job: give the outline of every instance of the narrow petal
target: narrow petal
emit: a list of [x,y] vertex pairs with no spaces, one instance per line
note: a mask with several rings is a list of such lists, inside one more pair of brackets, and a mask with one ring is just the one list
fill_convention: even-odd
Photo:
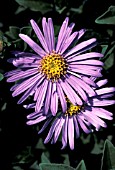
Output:
[[45,79],[42,85],[42,88],[38,96],[35,109],[36,112],[39,112],[43,104],[46,94],[46,93],[48,86],[48,81],[46,80]]
[[39,80],[38,80],[35,82],[34,83],[24,94],[20,99],[18,102],[18,104],[20,104],[28,98],[31,94],[37,87],[39,84]]
[[88,71],[92,70],[97,71],[99,74],[99,71],[98,70],[102,68],[100,66],[96,66],[95,64],[95,66],[89,65],[83,65],[75,64],[71,63],[73,64],[69,64],[69,69],[73,70],[77,69],[76,70],[80,69],[78,70],[90,70]]
[[90,133],[91,132],[86,126],[84,122],[84,119],[83,121],[79,115],[78,118],[79,119],[77,119],[81,127],[85,133]]
[[85,81],[88,85],[96,87],[96,83],[94,81],[87,77],[83,76],[82,75],[82,80]]
[[72,151],[74,148],[74,126],[73,117],[69,117],[68,122],[68,135],[70,148]]
[[29,37],[28,36],[23,34],[19,34],[20,38],[24,40],[36,53],[43,57],[44,56],[46,55],[46,52],[37,44]]
[[50,35],[51,47],[51,51],[55,50],[55,41],[54,30],[53,23],[51,18],[48,18],[48,24]]
[[60,119],[58,118],[56,118],[53,123],[50,129],[46,138],[44,142],[45,144],[49,142],[52,137],[53,134],[56,128],[57,124],[59,124]]
[[111,93],[115,92],[115,87],[105,87],[107,88],[103,88],[96,90],[97,95],[101,95],[109,93]]
[[47,115],[49,109],[51,97],[52,83],[53,82],[49,81],[48,84],[46,95],[44,103],[44,114]]
[[97,77],[102,77],[102,74],[100,72],[92,70],[87,70],[81,69],[77,68],[79,69],[75,68],[72,68],[70,71],[76,72],[82,75],[87,75]]
[[92,58],[99,58],[103,57],[103,54],[95,52],[89,52],[91,53],[80,54],[82,55],[77,55],[75,54],[68,58],[67,59],[68,63],[69,62],[79,61],[82,60],[80,61]]
[[68,41],[68,37],[69,38],[72,31],[75,25],[76,24],[72,23],[67,27],[66,33],[63,39],[63,40],[62,44],[61,42],[60,51],[62,55],[62,52],[61,52],[65,45],[65,43]]
[[62,89],[62,88],[58,82],[57,84],[57,92],[59,96],[62,108],[63,113],[65,113],[67,110],[67,105],[64,93]]
[[22,106],[26,109],[36,108],[35,107],[35,103],[31,103],[33,104],[24,105]]
[[74,64],[77,65],[75,64],[80,65],[94,65],[95,67],[95,65],[99,66],[103,66],[104,64],[104,63],[98,60],[91,59],[91,60],[78,61],[74,61],[70,64]]
[[74,47],[68,52],[66,54],[64,57],[65,58],[73,54],[74,53],[78,54],[87,50],[88,50],[97,45],[96,40],[97,39],[93,38],[88,40],[87,40],[83,42],[82,42]]
[[[95,120],[96,124],[98,124],[103,127],[107,127],[106,126],[105,122],[95,115],[95,111],[96,111],[94,107],[92,111],[90,111],[84,110],[86,111],[82,113],[85,114],[89,117],[93,119],[94,122]],[[89,122],[92,123],[92,122],[93,121]],[[100,114],[101,114],[101,113],[100,112]]]
[[56,48],[56,51],[58,54],[59,50],[59,49],[63,40],[65,35],[66,35],[67,29],[69,18],[66,18],[63,23],[60,29],[60,31],[58,37]]
[[83,36],[86,31],[85,29],[81,29],[78,33],[78,38],[76,39],[79,39]]
[[14,75],[7,79],[7,82],[13,82],[18,80],[21,79],[31,76],[37,73],[38,73],[38,69],[36,68],[32,69],[30,69],[25,71],[21,71],[17,74]]
[[43,132],[47,127],[51,121],[52,121],[53,117],[49,117],[51,118],[48,118],[48,121],[47,119],[43,126],[38,133],[39,134]]
[[98,87],[101,87],[105,85],[106,83],[107,85],[108,80],[106,79],[102,80],[100,80],[96,83]]
[[40,77],[41,79],[41,75],[36,75],[24,81],[16,87],[16,88],[12,95],[13,97],[19,95],[20,94],[29,88],[33,86],[33,84],[35,84],[39,79]]
[[48,30],[48,28],[49,30],[48,25],[46,21],[46,19],[47,18],[43,17],[42,22],[43,31],[45,40],[46,41],[49,52],[51,52],[51,44],[49,43],[51,43],[49,39]]
[[57,143],[56,142],[61,132],[63,125],[65,121],[66,120],[62,117],[61,116],[60,121],[55,130],[53,143]]
[[63,125],[62,134],[62,148],[61,149],[65,148],[67,144],[67,140],[68,128],[67,129],[68,125],[68,114],[65,118],[64,127]]
[[50,108],[53,116],[55,116],[58,110],[58,100],[57,87],[56,83],[53,83],[52,86],[52,90],[51,99],[51,103]]
[[46,119],[46,116],[40,116],[40,117],[34,120],[30,120],[26,122],[27,125],[31,125],[36,124]]
[[[106,112],[106,110],[105,109],[97,108],[92,107],[92,112],[97,116],[101,118],[108,119],[108,120],[112,120],[113,118],[112,117],[112,113],[110,112]],[[108,115],[108,113],[109,113],[109,114]]]
[[71,102],[75,105],[77,104],[76,98],[77,94],[75,92],[67,82],[65,80],[64,83],[61,79],[60,84],[63,90]]
[[42,116],[42,112],[37,113],[39,112],[34,112],[30,114],[27,116],[27,119],[34,119],[38,117]]
[[15,69],[17,70],[13,70],[5,73],[4,75],[5,77],[9,77],[14,75],[20,73],[21,69]]
[[115,104],[115,100],[103,100],[93,99],[93,102],[92,100],[90,105],[89,103],[88,105],[99,106],[106,106]]
[[77,36],[78,34],[78,32],[74,32],[66,41],[64,45],[63,46],[63,47],[60,51],[60,52],[62,55],[65,51],[70,45]]
[[75,116],[73,116],[73,119],[75,128],[76,134],[76,138],[79,138],[80,135],[79,128],[77,120],[77,117]]
[[[71,86],[75,89],[74,90],[78,92],[77,94],[79,94],[85,102],[86,100],[87,102],[87,97],[85,93],[80,87],[79,85],[75,83],[72,79],[68,77],[66,80],[69,84]],[[77,98],[76,96],[77,103],[78,105],[82,105],[82,101],[80,97],[77,95],[76,94]]]
[[46,52],[49,53],[49,51],[47,45],[47,44],[43,35],[40,29],[34,20],[30,20],[32,26],[41,44]]
[[92,88],[87,84],[83,81],[81,81],[83,80],[79,78],[72,75],[70,75],[70,78],[77,84],[85,91],[89,94],[93,95],[92,96],[96,95],[95,91],[92,89],[94,88]]

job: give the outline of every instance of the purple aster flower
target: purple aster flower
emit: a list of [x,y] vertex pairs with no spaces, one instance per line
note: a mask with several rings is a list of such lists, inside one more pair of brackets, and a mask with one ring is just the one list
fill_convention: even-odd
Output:
[[8,60],[8,61],[18,68],[8,72],[4,75],[7,77],[7,82],[16,82],[14,86],[11,89],[13,97],[19,95],[23,93],[22,97],[19,99],[18,104],[19,104],[26,100],[30,95],[34,94],[34,100],[36,103],[35,108],[36,112],[39,112],[44,102],[44,112],[47,116],[48,111],[51,110],[52,114],[56,115],[58,108],[58,99],[61,103],[63,112],[67,111],[67,106],[65,96],[66,95],[71,102],[75,105],[82,105],[83,101],[87,101],[87,94],[96,95],[92,87],[96,84],[89,78],[90,76],[99,77],[103,75],[97,70],[102,69],[103,63],[96,59],[104,56],[97,52],[89,52],[82,54],[86,51],[94,47],[97,43],[95,38],[90,39],[82,42],[78,44],[71,48],[70,47],[75,40],[79,40],[82,35],[84,34],[85,30],[83,29],[79,31],[72,33],[73,28],[75,24],[74,23],[68,24],[69,20],[67,17],[64,21],[60,29],[56,44],[55,42],[54,29],[52,19],[48,17],[48,21],[46,23],[46,18],[42,18],[42,22],[43,34],[40,29],[34,20],[30,21],[33,28],[37,36],[42,47],[36,43],[29,37],[23,34],[19,34],[20,38],[24,40],[33,50],[36,53],[18,52],[14,52],[16,58],[12,58]]
[[[51,121],[53,123],[52,124],[48,134],[44,142],[44,143],[48,143],[51,139],[51,144],[56,143],[60,134],[62,134],[62,149],[66,147],[68,141],[69,143],[70,149],[74,149],[74,137],[78,138],[80,135],[80,127],[85,133],[89,133],[92,132],[94,128],[98,131],[100,127],[104,127],[105,128],[107,126],[103,119],[112,120],[112,113],[101,107],[106,106],[108,106],[114,104],[115,104],[115,100],[110,99],[108,99],[114,95],[115,89],[114,87],[101,87],[107,83],[107,80],[101,80],[97,82],[97,88],[95,89],[96,95],[96,96],[89,97],[87,102],[86,102],[81,106],[77,105],[77,106],[72,104],[68,99],[66,100],[67,104],[67,109],[65,113],[61,112],[58,113],[55,117],[51,115],[51,113],[47,114],[49,115],[44,115],[42,109],[40,113],[36,112],[32,113],[27,116],[28,122],[27,120],[27,125],[32,125],[40,122],[44,120],[46,120],[42,128],[39,132],[40,133],[48,126]],[[35,107],[35,104],[31,104],[27,106],[25,107],[27,108],[31,108]]]

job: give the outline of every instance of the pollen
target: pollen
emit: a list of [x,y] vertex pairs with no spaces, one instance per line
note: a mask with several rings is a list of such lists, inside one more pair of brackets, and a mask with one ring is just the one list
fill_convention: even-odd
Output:
[[71,103],[68,109],[67,108],[66,115],[67,115],[71,116],[78,113],[81,109],[81,106],[76,106],[72,104]]
[[40,72],[41,72],[48,78],[46,79],[50,79],[54,81],[60,78],[60,77],[65,75],[67,71],[67,64],[64,58],[59,54],[57,54],[53,52],[53,53],[47,55],[42,58],[40,62]]
[[65,115],[73,116],[74,115],[78,114],[80,111],[81,110],[83,109],[83,106],[75,105],[72,104],[68,98],[66,98],[67,106],[67,112],[66,110]]

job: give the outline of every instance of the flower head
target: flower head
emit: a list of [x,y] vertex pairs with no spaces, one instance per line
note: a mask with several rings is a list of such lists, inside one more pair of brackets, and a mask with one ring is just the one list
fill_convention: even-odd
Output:
[[[115,104],[115,100],[110,99],[108,99],[114,95],[115,89],[114,87],[100,87],[106,84],[107,80],[101,80],[96,83],[97,87],[95,90],[96,94],[96,96],[94,96],[88,97],[88,101],[86,102],[81,106],[77,105],[78,106],[73,105],[68,99],[66,100],[67,104],[67,109],[65,113],[62,112],[62,111],[58,113],[58,115],[54,117],[49,113],[46,117],[43,113],[42,109],[41,112],[37,113],[35,112],[28,115],[27,118],[29,119],[27,122],[28,125],[32,125],[40,122],[44,120],[46,120],[42,128],[39,132],[40,133],[47,127],[50,122],[52,122],[52,124],[48,134],[45,140],[45,143],[48,143],[51,139],[51,143],[56,143],[60,134],[62,134],[62,148],[65,148],[68,142],[69,142],[70,149],[74,149],[74,137],[78,138],[80,135],[80,127],[85,133],[89,133],[92,132],[94,128],[99,131],[100,127],[105,127],[107,126],[103,119],[112,120],[112,113],[101,107]],[[34,104],[26,106],[26,108],[30,108],[34,107]]]
[[89,77],[91,76],[98,77],[102,76],[99,70],[101,70],[103,63],[99,60],[96,59],[104,56],[97,52],[89,52],[82,54],[86,51],[92,48],[97,44],[95,37],[75,45],[74,47],[70,48],[70,44],[72,46],[73,41],[78,40],[84,34],[85,30],[83,29],[79,31],[72,33],[73,28],[75,24],[74,23],[68,24],[69,20],[67,17],[63,22],[58,35],[57,42],[55,42],[54,29],[52,19],[49,17],[47,22],[45,17],[44,19],[43,17],[42,22],[43,34],[40,29],[34,20],[30,21],[34,31],[39,40],[41,47],[36,43],[28,36],[23,34],[19,34],[20,38],[26,42],[33,50],[36,53],[20,52],[13,52],[16,58],[12,58],[7,61],[11,62],[11,63],[18,68],[8,72],[4,75],[7,77],[7,82],[17,82],[11,89],[13,97],[19,95],[23,93],[22,97],[19,99],[18,104],[22,103],[24,101],[32,94],[34,95],[34,101],[36,102],[35,109],[36,112],[39,112],[44,103],[44,112],[47,116],[49,110],[51,110],[52,114],[56,115],[58,108],[58,101],[60,101],[64,113],[67,109],[67,105],[65,97],[66,95],[73,105],[82,105],[83,101],[87,101],[87,94],[94,96],[95,94],[93,88],[95,84]]

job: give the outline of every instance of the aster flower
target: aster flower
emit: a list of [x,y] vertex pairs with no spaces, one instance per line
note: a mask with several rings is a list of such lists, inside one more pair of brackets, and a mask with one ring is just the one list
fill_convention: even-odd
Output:
[[[115,89],[114,87],[101,87],[107,83],[107,80],[101,80],[96,83],[97,87],[95,90],[96,92],[96,96],[93,96],[89,97],[87,102],[85,102],[82,106],[76,105],[78,106],[73,105],[67,98],[67,109],[65,113],[64,114],[61,110],[55,117],[51,115],[51,113],[47,114],[49,115],[44,115],[42,110],[38,113],[36,112],[32,113],[27,116],[28,122],[27,120],[27,125],[32,125],[40,122],[44,120],[45,120],[45,122],[42,128],[39,132],[39,133],[43,132],[50,122],[52,122],[52,124],[49,131],[44,143],[48,143],[51,139],[51,144],[56,143],[60,134],[62,134],[62,149],[66,147],[67,143],[69,142],[70,149],[74,149],[74,137],[78,138],[80,135],[80,129],[82,129],[85,133],[89,133],[93,131],[95,129],[98,131],[101,127],[105,128],[107,126],[103,119],[112,120],[112,113],[101,107],[106,106],[108,106],[114,104],[115,104],[115,100],[110,99],[108,99],[114,95]],[[27,108],[31,108],[35,107],[34,103],[29,105],[25,107]]]
[[35,108],[36,112],[39,112],[44,102],[44,112],[47,116],[49,110],[51,110],[52,114],[56,115],[58,108],[58,99],[61,103],[63,112],[67,111],[67,106],[65,96],[66,95],[71,102],[75,105],[82,105],[83,101],[87,101],[87,94],[96,95],[92,87],[96,85],[88,76],[100,77],[103,75],[97,70],[102,68],[103,64],[100,60],[96,60],[104,56],[97,52],[89,52],[82,54],[86,51],[92,48],[97,45],[96,39],[94,38],[84,41],[78,44],[71,48],[70,47],[75,40],[79,40],[82,35],[84,34],[85,30],[83,29],[79,31],[72,33],[73,28],[75,24],[74,23],[68,24],[69,20],[67,17],[63,22],[58,35],[57,42],[55,43],[54,29],[52,19],[48,17],[48,21],[46,23],[46,18],[42,18],[42,22],[43,34],[40,29],[34,20],[30,21],[33,28],[37,36],[42,47],[36,43],[29,37],[23,34],[19,34],[20,38],[26,42],[33,50],[36,53],[20,52],[13,52],[17,58],[12,58],[8,60],[8,61],[18,68],[8,72],[4,75],[7,77],[7,82],[16,82],[14,86],[11,89],[13,97],[19,95],[23,93],[22,97],[19,99],[18,104],[24,102],[32,93],[34,96],[34,100],[36,103]]

